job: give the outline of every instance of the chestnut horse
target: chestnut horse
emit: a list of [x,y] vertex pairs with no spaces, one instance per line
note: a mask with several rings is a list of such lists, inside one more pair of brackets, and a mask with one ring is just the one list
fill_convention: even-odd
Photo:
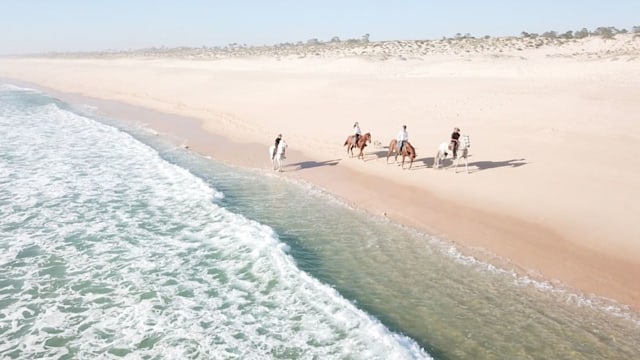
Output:
[[357,147],[360,151],[357,157],[364,159],[364,149],[367,145],[367,143],[371,143],[371,135],[369,132],[359,137],[357,145],[355,142],[355,135],[348,136],[343,146],[347,146],[347,154],[350,154],[350,157],[353,157],[353,148]]
[[[402,156],[402,168],[404,168],[405,157],[409,157],[411,161],[410,162],[409,169],[411,169],[412,164],[414,160],[417,155],[414,147],[407,141],[406,141],[400,153]],[[399,154],[397,147],[397,139],[392,139],[390,143],[387,158],[387,163],[392,153],[395,153],[395,161],[397,164],[397,158]]]

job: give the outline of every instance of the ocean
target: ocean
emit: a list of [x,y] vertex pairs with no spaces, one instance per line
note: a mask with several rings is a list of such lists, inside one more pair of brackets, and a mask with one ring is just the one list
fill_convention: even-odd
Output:
[[640,359],[640,321],[637,314],[612,301],[574,292],[555,283],[536,281],[465,255],[452,243],[353,208],[312,185],[289,179],[265,169],[243,169],[201,156],[139,124],[101,116],[89,106],[65,103],[37,90],[0,83],[0,324],[0,359],[76,359],[101,358],[156,359]]

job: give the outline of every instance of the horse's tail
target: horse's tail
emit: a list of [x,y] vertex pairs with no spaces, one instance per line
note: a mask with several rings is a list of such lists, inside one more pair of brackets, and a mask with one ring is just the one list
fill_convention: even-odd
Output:
[[343,146],[347,146],[347,144],[348,144],[351,137],[352,136],[348,136],[345,141],[343,145]]

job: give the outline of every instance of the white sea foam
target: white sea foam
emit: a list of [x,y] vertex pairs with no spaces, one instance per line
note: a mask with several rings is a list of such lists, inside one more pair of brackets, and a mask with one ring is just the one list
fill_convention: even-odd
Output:
[[20,87],[12,84],[4,83],[5,84],[0,84],[0,91],[6,91],[35,93],[42,93],[38,90],[29,88]]
[[363,312],[332,289],[300,271],[273,229],[223,209],[213,201],[223,195],[186,170],[161,159],[156,151],[118,130],[51,105],[8,106],[0,109],[0,128],[8,135],[0,145],[2,170],[0,192],[0,263],[3,268],[0,301],[7,305],[0,309],[0,355],[20,358],[73,356],[82,358],[129,354],[134,357],[262,358],[267,357],[374,358],[397,359],[429,357],[412,339],[390,332],[380,322]]

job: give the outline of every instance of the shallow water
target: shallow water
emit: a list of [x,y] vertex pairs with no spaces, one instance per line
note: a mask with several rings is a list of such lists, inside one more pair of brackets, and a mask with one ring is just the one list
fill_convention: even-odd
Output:
[[400,359],[411,358],[466,359],[519,358],[623,359],[640,357],[640,323],[634,314],[601,299],[587,297],[543,283],[535,282],[460,254],[452,244],[350,208],[310,185],[294,182],[268,172],[229,167],[187,151],[145,129],[113,119],[98,118],[85,108],[73,107],[33,91],[0,84],[0,130],[4,135],[0,148],[0,357],[16,358],[121,356],[137,358],[307,358]]

